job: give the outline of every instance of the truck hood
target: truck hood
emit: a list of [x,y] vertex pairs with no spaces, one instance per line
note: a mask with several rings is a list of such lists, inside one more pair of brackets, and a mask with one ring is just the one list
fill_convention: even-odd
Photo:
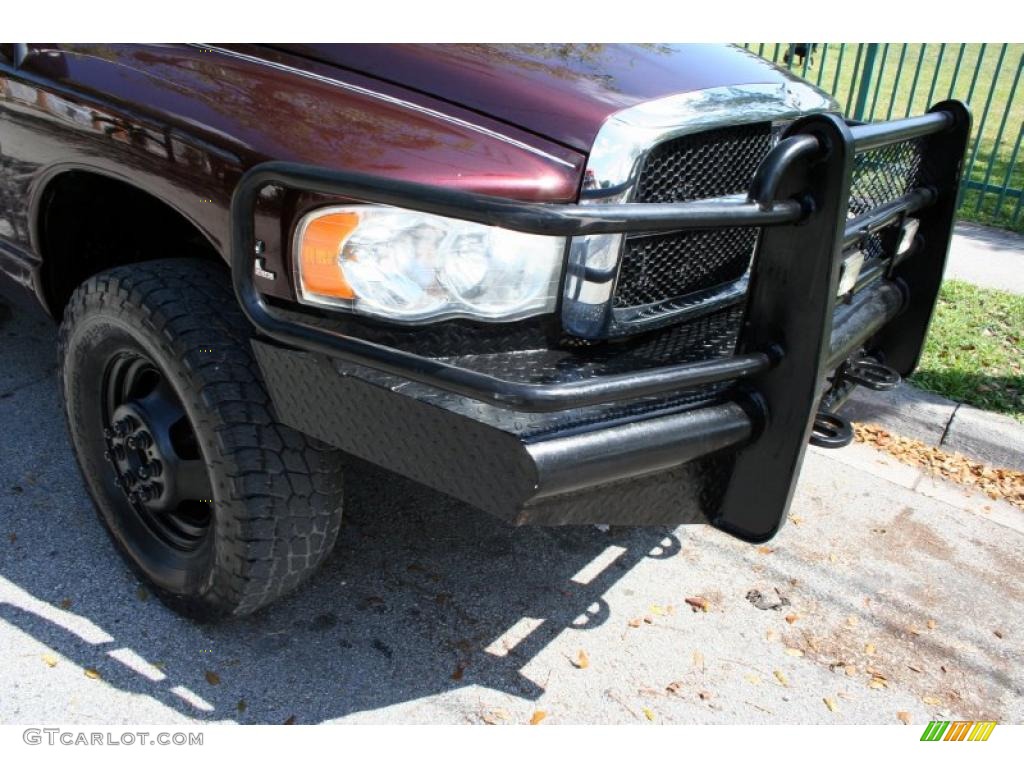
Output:
[[429,45],[339,44],[292,44],[272,47],[312,60],[358,72],[436,97],[529,131],[582,152],[589,151],[602,124],[616,112],[645,101],[702,89],[757,83],[784,84],[799,79],[741,48],[726,45],[500,44]]

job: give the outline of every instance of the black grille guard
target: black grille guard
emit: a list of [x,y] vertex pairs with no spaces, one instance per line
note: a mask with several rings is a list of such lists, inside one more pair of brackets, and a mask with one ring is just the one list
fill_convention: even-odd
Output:
[[[530,412],[549,412],[674,392],[717,382],[737,382],[735,398],[749,415],[758,436],[734,456],[730,481],[714,523],[747,540],[765,540],[775,533],[788,506],[826,374],[866,340],[901,374],[909,374],[917,364],[940,285],[951,234],[962,165],[971,123],[969,109],[959,101],[944,101],[920,117],[851,127],[835,114],[812,115],[794,122],[759,166],[746,199],[715,199],[678,203],[638,203],[598,206],[520,202],[443,188],[281,162],[259,164],[243,175],[233,196],[231,256],[235,291],[245,313],[260,332],[280,343],[323,354],[502,408]],[[270,184],[452,217],[528,233],[568,237],[608,233],[653,233],[719,227],[763,227],[752,266],[743,327],[734,356],[568,383],[531,384],[503,379],[286,318],[270,306],[254,284],[253,263],[255,248],[254,208],[259,192]],[[855,154],[924,136],[928,184],[849,221],[846,216]],[[917,245],[904,260],[890,262],[880,291],[865,290],[837,309],[836,296],[844,249],[911,214],[920,220]]]

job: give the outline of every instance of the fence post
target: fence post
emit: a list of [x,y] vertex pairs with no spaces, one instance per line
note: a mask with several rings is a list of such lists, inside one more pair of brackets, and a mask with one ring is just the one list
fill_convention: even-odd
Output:
[[863,120],[870,90],[874,67],[879,44],[875,43],[868,43],[867,47],[853,114],[853,119],[858,120]]

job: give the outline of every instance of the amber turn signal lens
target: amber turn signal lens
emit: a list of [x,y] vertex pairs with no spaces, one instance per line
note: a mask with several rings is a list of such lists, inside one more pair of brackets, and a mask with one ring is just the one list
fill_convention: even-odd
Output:
[[345,299],[355,299],[354,291],[345,278],[337,260],[343,244],[359,224],[359,214],[354,212],[338,212],[310,220],[301,234],[300,250],[301,268],[301,278],[304,290],[317,295]]

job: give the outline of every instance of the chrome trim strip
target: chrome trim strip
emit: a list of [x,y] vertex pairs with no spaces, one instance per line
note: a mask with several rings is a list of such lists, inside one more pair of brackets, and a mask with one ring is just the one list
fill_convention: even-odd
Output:
[[[629,202],[649,151],[659,144],[678,137],[717,128],[755,122],[792,120],[803,115],[840,110],[836,101],[815,87],[795,78],[782,84],[755,83],[694,91],[638,104],[611,115],[599,130],[585,168],[581,204],[616,204]],[[648,312],[659,306],[664,312],[641,319],[635,315],[640,308],[613,311],[612,300],[624,243],[623,235],[590,235],[571,239],[562,307],[562,320],[565,330],[577,336],[594,339],[636,332],[687,316],[701,314],[737,300],[740,293],[746,289],[746,275],[733,283],[714,288],[693,297],[681,297],[645,307]]]
[[251,63],[255,63],[304,78],[333,86],[421,113],[500,141],[569,168],[576,168],[573,163],[544,151],[536,147],[503,134],[436,110],[431,109],[415,103],[312,72],[251,55],[208,44],[195,44],[189,43],[188,46],[214,52]]
[[675,95],[635,105],[610,116],[599,130],[589,157],[584,178],[584,199],[611,202],[608,198],[630,193],[639,175],[643,161],[651,148],[670,139],[715,128],[755,122],[790,120],[803,115],[839,109],[834,99],[810,84],[797,81],[781,84],[753,84],[719,87]]

